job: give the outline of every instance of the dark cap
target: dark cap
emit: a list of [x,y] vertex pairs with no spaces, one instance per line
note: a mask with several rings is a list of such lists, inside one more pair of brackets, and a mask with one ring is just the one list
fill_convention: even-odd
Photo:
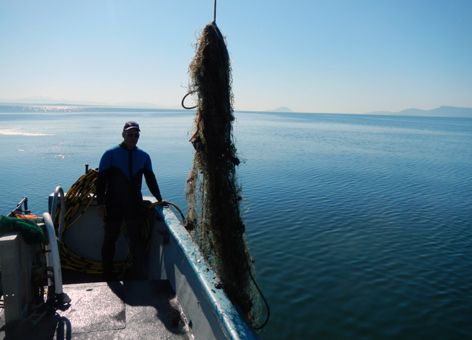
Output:
[[138,129],[136,130],[140,131],[139,125],[138,123],[133,121],[128,121],[130,122],[126,122],[123,128],[123,131],[128,131],[134,129]]

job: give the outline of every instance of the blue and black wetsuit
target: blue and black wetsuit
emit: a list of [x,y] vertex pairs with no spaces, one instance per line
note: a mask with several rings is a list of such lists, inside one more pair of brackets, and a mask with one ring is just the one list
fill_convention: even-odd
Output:
[[139,230],[144,218],[141,188],[143,174],[147,185],[153,195],[158,201],[162,201],[162,199],[157,181],[152,169],[151,159],[147,153],[135,147],[130,150],[123,144],[104,152],[100,162],[97,183],[97,198],[98,204],[106,204],[105,233],[102,249],[102,256],[104,271],[108,274],[112,272],[115,244],[119,236],[122,222],[126,223],[131,255],[136,258],[139,235]]
[[97,196],[98,204],[106,204],[108,212],[112,214],[116,213],[131,217],[132,216],[138,214],[142,204],[142,195],[141,191],[143,174],[145,178],[146,183],[152,194],[158,201],[162,200],[158,184],[152,169],[151,159],[147,153],[136,147],[131,150],[129,150],[122,144],[105,152],[100,161],[97,185]]

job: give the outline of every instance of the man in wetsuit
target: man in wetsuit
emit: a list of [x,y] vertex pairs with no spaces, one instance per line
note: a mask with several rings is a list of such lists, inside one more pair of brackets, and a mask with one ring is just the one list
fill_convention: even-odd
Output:
[[[159,203],[162,199],[157,181],[153,171],[150,156],[142,150],[136,147],[140,134],[140,129],[138,123],[131,121],[125,124],[122,132],[123,142],[119,145],[106,151],[100,160],[97,184],[97,199],[100,212],[104,218],[105,226],[105,232],[102,250],[102,260],[105,277],[109,279],[113,279],[113,261],[115,250],[115,244],[119,236],[123,220],[127,228],[130,251],[133,261],[137,261],[137,253],[140,248],[138,244],[141,226],[144,220],[143,207],[143,199],[141,191],[143,174],[148,188]],[[135,268],[139,263],[132,263]]]

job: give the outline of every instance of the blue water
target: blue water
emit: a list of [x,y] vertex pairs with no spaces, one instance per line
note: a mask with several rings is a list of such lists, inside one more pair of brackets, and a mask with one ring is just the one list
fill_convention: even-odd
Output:
[[[405,117],[354,115],[254,113],[237,112],[234,130],[236,143],[242,163],[237,170],[243,193],[242,211],[247,230],[247,238],[256,266],[258,280],[269,301],[272,311],[271,321],[261,334],[264,339],[352,338],[447,339],[472,338],[472,118]],[[22,196],[28,195],[31,209],[40,212],[46,209],[46,196],[59,184],[67,189],[84,170],[84,163],[96,168],[103,150],[120,142],[120,131],[125,120],[137,120],[142,126],[141,147],[150,153],[163,196],[185,208],[185,184],[192,160],[192,147],[187,141],[192,133],[193,113],[176,111],[140,112],[7,112],[0,113],[0,212],[7,213]]]

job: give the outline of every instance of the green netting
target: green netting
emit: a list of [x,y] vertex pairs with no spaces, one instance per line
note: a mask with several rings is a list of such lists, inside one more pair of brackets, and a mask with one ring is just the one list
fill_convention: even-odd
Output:
[[46,243],[46,238],[42,229],[33,221],[26,219],[21,219],[14,217],[0,216],[0,236],[15,232],[20,233],[26,243],[31,244],[42,242]]
[[196,130],[191,140],[195,148],[193,167],[188,180],[187,195],[189,210],[186,222],[187,228],[221,281],[223,288],[230,299],[249,320],[254,320],[254,298],[251,292],[250,272],[253,270],[250,257],[244,236],[245,226],[240,216],[240,189],[237,183],[235,167],[239,164],[232,136],[232,123],[234,119],[232,106],[231,73],[230,62],[224,39],[216,25],[212,23],[205,27],[199,40],[196,54],[190,66],[190,75],[191,79],[190,90],[198,94],[198,101],[195,122]]

